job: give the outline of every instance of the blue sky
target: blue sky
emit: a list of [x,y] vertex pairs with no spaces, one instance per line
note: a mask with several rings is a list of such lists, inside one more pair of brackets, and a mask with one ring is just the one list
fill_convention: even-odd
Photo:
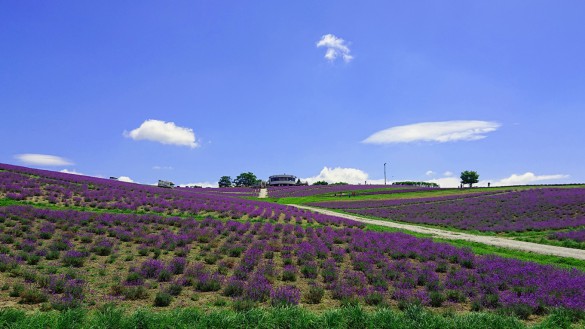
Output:
[[501,184],[585,182],[583,143],[585,139],[585,46],[582,20],[585,4],[580,1],[488,1],[443,1],[439,2],[369,1],[219,2],[215,1],[131,2],[5,2],[0,3],[0,138],[4,141],[0,150],[0,162],[100,176],[125,176],[143,184],[166,178],[179,184],[215,182],[223,175],[235,176],[249,170],[262,179],[276,173],[292,173],[302,178],[378,182],[383,181],[383,163],[388,163],[388,180],[435,180],[444,186],[456,184],[459,171],[477,170],[483,183]]

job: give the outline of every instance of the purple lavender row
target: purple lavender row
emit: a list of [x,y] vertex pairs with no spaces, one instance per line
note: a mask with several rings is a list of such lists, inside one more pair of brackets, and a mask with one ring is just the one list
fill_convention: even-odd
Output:
[[455,227],[460,229],[498,232],[573,228],[585,226],[585,188],[543,188],[502,194],[490,195],[474,198],[457,199],[448,202],[432,203],[420,203],[384,208],[358,209],[347,209],[348,212],[408,222]]
[[156,187],[109,180],[26,168],[8,165],[0,165],[0,169],[7,171],[0,171],[0,194],[4,193],[10,199],[36,201],[40,198],[57,205],[87,207],[100,209],[142,211],[170,214],[197,214],[203,212],[215,212],[224,217],[239,218],[246,216],[274,220],[282,219],[289,221],[294,219],[298,221],[305,220],[309,223],[316,223],[330,225],[342,225],[363,227],[363,224],[346,219],[315,213],[310,211],[282,205],[250,200],[246,200],[235,197],[217,194],[198,193],[195,189],[164,189]]
[[[160,281],[168,290],[183,287],[200,291],[217,291],[227,296],[262,302],[299,304],[301,291],[296,284],[301,281],[328,291],[333,298],[340,300],[351,298],[371,300],[380,296],[398,301],[418,300],[432,306],[439,294],[452,303],[473,302],[489,309],[521,304],[535,311],[544,307],[563,307],[585,311],[585,274],[576,270],[568,270],[493,256],[476,256],[471,251],[401,233],[370,232],[352,228],[334,229],[330,227],[313,228],[287,224],[225,222],[211,219],[200,221],[185,218],[150,215],[94,213],[43,209],[29,206],[0,207],[0,216],[9,227],[0,237],[7,248],[0,255],[0,270],[4,271],[19,266],[28,266],[26,255],[48,258],[54,252],[65,266],[81,267],[91,252],[102,257],[128,243],[139,244],[138,252],[155,248],[174,251],[177,256],[168,260],[148,259],[139,260],[131,266],[120,285],[113,286],[111,294],[122,295],[138,291],[149,281]],[[74,292],[80,299],[89,288],[85,282],[55,276],[38,275],[31,266],[28,272],[33,284],[60,298],[72,298]],[[216,266],[188,260],[189,249],[204,244],[219,246],[208,255],[221,259]],[[71,240],[79,234],[81,243],[89,245],[84,252]],[[278,253],[284,265],[279,265],[272,259]],[[165,227],[178,228],[175,233]]]
[[549,236],[550,238],[558,240],[572,240],[578,242],[585,242],[585,229],[581,229],[581,230],[572,231],[560,232],[551,233]]
[[[406,190],[410,188],[406,186],[373,185],[312,185],[310,186],[294,186],[272,187],[268,187],[268,196],[276,198],[291,197],[303,197],[321,194],[325,194],[345,192],[351,192],[361,190],[367,190],[389,188],[403,189]],[[410,187],[413,192],[422,188]]]

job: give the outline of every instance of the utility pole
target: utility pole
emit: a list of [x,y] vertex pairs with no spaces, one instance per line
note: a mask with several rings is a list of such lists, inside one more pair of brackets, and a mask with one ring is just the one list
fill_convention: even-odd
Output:
[[384,163],[384,185],[388,184],[386,182],[386,163]]

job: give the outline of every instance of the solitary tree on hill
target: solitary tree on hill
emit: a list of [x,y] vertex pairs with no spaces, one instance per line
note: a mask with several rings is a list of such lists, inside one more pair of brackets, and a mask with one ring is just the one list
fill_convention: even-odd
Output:
[[479,181],[479,174],[475,171],[463,171],[460,176],[462,185],[463,184],[468,184],[470,188],[471,188],[474,183],[478,183]]
[[219,181],[218,184],[220,188],[227,187],[231,187],[232,185],[232,181],[230,176],[222,176]]
[[257,184],[258,182],[256,175],[250,172],[246,172],[248,173],[242,173],[236,177],[233,182],[235,186],[242,187],[242,186],[247,187],[251,187]]

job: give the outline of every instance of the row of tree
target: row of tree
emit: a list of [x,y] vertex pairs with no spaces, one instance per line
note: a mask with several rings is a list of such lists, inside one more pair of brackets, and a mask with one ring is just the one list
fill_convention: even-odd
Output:
[[[329,183],[325,181],[317,181],[312,184],[313,185],[329,185]],[[349,185],[348,183],[344,182],[337,182],[335,183],[330,184],[332,185]]]
[[[250,187],[260,185],[261,181],[251,172],[243,172],[234,179],[229,176],[222,176],[218,183],[219,187]],[[475,171],[463,171],[460,176],[461,180],[461,184],[467,184],[470,188],[474,184],[479,182],[479,174]],[[393,185],[411,185],[416,186],[439,187],[436,183],[404,181],[405,182],[394,182]],[[325,181],[317,181],[311,185],[328,185],[329,183]],[[332,185],[348,185],[344,182],[333,183]],[[298,180],[297,185],[301,184],[300,180]]]
[[261,180],[258,179],[254,173],[250,172],[244,172],[239,175],[234,179],[232,180],[231,176],[222,176],[219,181],[218,184],[220,188],[229,187],[249,187],[256,186],[261,184]]
[[430,187],[437,188],[440,186],[436,183],[431,182],[415,181],[396,181],[398,182],[393,182],[392,185],[404,185],[409,186],[426,187]]

